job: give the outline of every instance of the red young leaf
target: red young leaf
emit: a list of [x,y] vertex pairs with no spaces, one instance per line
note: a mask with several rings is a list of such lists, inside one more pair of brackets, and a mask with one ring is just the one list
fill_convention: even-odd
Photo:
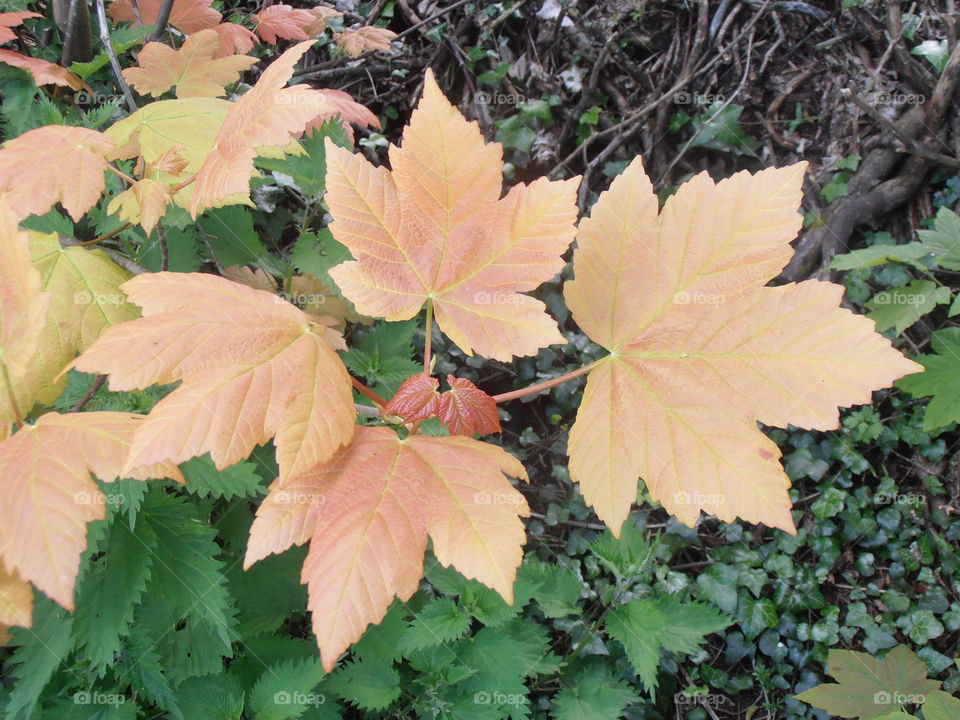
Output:
[[309,606],[325,669],[332,670],[338,656],[361,636],[368,624],[381,621],[394,596],[406,601],[418,588],[428,535],[439,562],[492,587],[512,604],[516,569],[521,560],[524,531],[520,518],[530,514],[525,501],[503,474],[526,479],[522,465],[501,448],[464,437],[430,437],[416,434],[401,440],[391,429],[382,427],[359,427],[352,444],[288,483],[276,481],[258,510],[248,545],[245,568],[268,555],[310,540],[310,549],[301,578],[309,587]]
[[225,22],[210,28],[220,36],[220,44],[218,50],[217,57],[226,57],[237,53],[246,54],[250,52],[258,42],[256,35],[239,23]]
[[447,380],[451,387],[449,391],[438,393],[439,381],[423,373],[412,376],[405,381],[384,408],[384,416],[399,416],[406,422],[413,422],[437,416],[453,435],[463,435],[471,437],[475,434],[487,434],[500,432],[499,418],[495,402],[491,396],[478,388],[469,380],[448,375]]

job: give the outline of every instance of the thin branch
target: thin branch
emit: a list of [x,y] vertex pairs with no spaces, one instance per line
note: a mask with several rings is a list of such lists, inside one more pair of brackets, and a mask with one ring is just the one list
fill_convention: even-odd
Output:
[[107,374],[100,374],[95,380],[88,389],[82,398],[68,410],[68,413],[76,413],[82,410],[104,384],[107,379]]
[[370,399],[379,406],[382,407],[386,405],[387,401],[368,388],[368,387],[359,380],[351,375],[351,381],[354,388]]
[[70,0],[65,27],[62,39],[62,48],[60,64],[65,67],[71,63],[75,33],[76,14],[79,4],[79,0]]
[[150,41],[159,41],[167,27],[169,20],[174,0],[162,0],[162,2],[157,16],[155,29],[150,37]]
[[108,23],[107,23],[104,0],[95,0],[99,27],[99,36],[106,52],[109,58],[111,67],[120,88],[126,100],[130,112],[135,112],[137,107],[129,87],[122,75],[122,70],[110,37]]
[[542,382],[528,387],[505,393],[494,395],[493,398],[496,403],[500,403],[519,398],[539,393],[574,379],[591,371],[601,362],[607,358],[603,358],[577,369],[547,381]]
[[125,224],[109,232],[105,233],[90,240],[78,242],[77,245],[82,246],[89,246],[111,238],[117,235],[121,232],[133,226],[132,223],[125,223]]

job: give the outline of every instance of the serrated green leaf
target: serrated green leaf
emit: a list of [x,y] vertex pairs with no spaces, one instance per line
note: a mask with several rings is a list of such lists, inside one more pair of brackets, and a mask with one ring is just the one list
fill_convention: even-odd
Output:
[[328,273],[330,269],[341,263],[353,259],[347,247],[336,241],[328,228],[317,231],[305,231],[301,233],[290,251],[290,262],[301,274],[309,274],[322,280],[328,287],[337,288],[336,284]]
[[621,717],[623,710],[627,705],[637,702],[641,699],[630,685],[621,679],[613,677],[609,667],[601,663],[595,663],[569,677],[563,678],[566,686],[555,695],[552,702],[552,717],[556,720],[608,720]]
[[842,650],[830,650],[828,657],[828,673],[839,682],[819,685],[795,696],[799,700],[841,717],[869,720],[887,715],[899,705],[923,701],[923,697],[939,688],[941,683],[927,679],[927,667],[906,645],[899,645],[882,660],[865,653]]
[[892,262],[900,262],[919,269],[927,267],[918,261],[931,254],[932,250],[921,242],[911,242],[902,245],[890,244],[879,244],[837,255],[833,259],[830,264],[830,269],[843,270],[852,270],[876,266]]
[[400,650],[404,652],[437,646],[455,640],[467,632],[471,623],[471,616],[449,598],[439,598],[429,602],[416,613],[400,643]]
[[289,661],[272,665],[262,674],[251,693],[250,706],[258,720],[287,720],[300,717],[310,707],[324,704],[326,699],[322,693],[313,692],[317,685],[324,678],[324,672],[317,658],[312,660]]
[[923,429],[929,431],[960,421],[960,328],[941,329],[933,334],[931,343],[934,354],[920,356],[915,360],[924,366],[924,372],[907,376],[895,383],[900,389],[916,397],[930,396],[932,400],[926,405]]
[[260,240],[254,228],[253,217],[249,209],[238,204],[209,210],[197,219],[197,225],[220,266],[224,267],[254,263],[266,253],[266,249]]
[[142,695],[159,707],[167,711],[178,720],[185,720],[180,708],[178,700],[171,687],[168,679],[164,674],[159,653],[156,648],[156,642],[150,635],[145,626],[135,624],[127,641],[128,652],[126,656],[123,676],[129,678],[131,686],[135,692]]
[[941,267],[950,270],[960,270],[960,217],[947,207],[941,207],[935,217],[933,229],[918,229],[917,234],[921,242],[930,252],[934,253],[936,263]]
[[181,470],[187,482],[187,489],[203,498],[210,496],[227,499],[238,497],[251,498],[266,494],[266,489],[253,463],[241,462],[229,467],[222,471],[218,470],[208,455],[194,458],[180,465]]
[[309,197],[317,198],[325,191],[326,162],[324,140],[329,137],[337,146],[352,149],[352,142],[343,125],[337,118],[323,122],[321,127],[299,141],[306,153],[301,155],[286,155],[280,158],[257,158],[256,164],[265,169],[282,173],[292,178],[299,190]]
[[73,647],[72,615],[43,596],[37,595],[34,611],[32,628],[14,628],[12,632],[13,638],[9,645],[16,648],[8,662],[6,676],[13,685],[3,714],[4,720],[32,719],[42,692],[58,667],[65,659]]
[[535,559],[526,559],[518,571],[518,580],[529,584],[531,592],[538,606],[547,618],[559,618],[580,612],[579,603],[582,585],[580,578],[571,570],[560,565],[551,565]]
[[206,720],[240,720],[243,714],[245,700],[243,690],[237,678],[231,675],[221,674],[201,677],[190,677],[180,684],[176,691],[182,712],[186,718],[202,718]]
[[370,659],[347,663],[326,680],[325,686],[343,700],[352,703],[363,710],[383,710],[392,704],[400,695],[400,676],[390,664],[382,660]]
[[276,630],[295,612],[305,612],[307,599],[306,587],[300,583],[300,574],[306,554],[306,547],[295,547],[283,553],[263,559],[245,571],[238,565],[231,569],[231,577],[239,612],[236,631],[245,641],[254,636]]
[[948,303],[951,297],[949,288],[938,286],[933,281],[923,280],[914,280],[906,286],[898,287],[877,294],[865,305],[873,310],[867,315],[876,322],[878,333],[894,327],[897,336],[925,315],[933,311],[937,305]]
[[396,600],[388,610],[384,618],[378,624],[368,627],[359,641],[353,645],[352,652],[361,659],[377,659],[389,662],[398,661],[402,656],[399,645],[401,639],[408,631],[408,612],[405,606]]
[[123,518],[118,518],[111,524],[104,555],[95,562],[94,570],[84,577],[77,590],[77,610],[74,618],[73,629],[76,643],[100,675],[114,662],[115,656],[121,647],[121,639],[128,635],[136,607],[143,596],[151,570],[157,537],[147,523],[139,523],[133,532]]

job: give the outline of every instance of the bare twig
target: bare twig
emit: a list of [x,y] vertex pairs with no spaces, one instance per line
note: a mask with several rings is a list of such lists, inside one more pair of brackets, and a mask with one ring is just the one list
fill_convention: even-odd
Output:
[[137,107],[129,87],[122,74],[122,70],[110,37],[104,4],[104,0],[95,0],[97,14],[99,27],[99,35],[110,61],[110,64],[118,84],[124,96],[130,112],[135,112]]
[[69,409],[67,413],[75,413],[79,412],[85,407],[107,380],[107,375],[102,374],[97,376],[82,398]]
[[156,21],[156,25],[150,37],[150,41],[158,41],[166,30],[174,2],[174,0],[162,0]]

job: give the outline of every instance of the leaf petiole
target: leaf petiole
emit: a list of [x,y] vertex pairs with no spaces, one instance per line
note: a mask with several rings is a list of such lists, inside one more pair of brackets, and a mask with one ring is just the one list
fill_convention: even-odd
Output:
[[528,387],[492,396],[496,404],[538,393],[574,379],[591,371],[601,362],[606,358],[602,358],[591,363],[547,381],[542,382]]

